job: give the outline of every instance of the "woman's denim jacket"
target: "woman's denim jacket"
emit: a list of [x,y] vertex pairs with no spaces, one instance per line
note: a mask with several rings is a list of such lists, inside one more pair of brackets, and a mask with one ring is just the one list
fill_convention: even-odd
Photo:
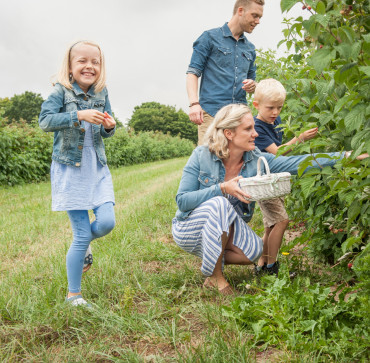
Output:
[[[94,109],[103,112],[107,112],[111,115],[111,108],[106,87],[100,93],[95,93],[92,86],[86,95],[75,82],[72,90],[68,89],[57,82],[53,91],[46,101],[42,104],[41,111],[39,118],[39,124],[42,129],[47,132],[54,132],[54,138],[52,159],[60,163],[80,167],[85,134],[85,130],[81,125],[77,117],[77,110]],[[102,165],[106,165],[107,161],[105,153],[105,149],[102,137],[107,138],[113,136],[115,132],[115,128],[108,133],[102,125],[98,125],[92,124],[93,140],[93,144],[99,160]]]
[[[178,209],[176,213],[177,220],[185,220],[194,209],[204,202],[211,198],[218,196],[223,196],[219,185],[224,181],[225,173],[225,169],[221,159],[214,154],[210,152],[207,146],[199,146],[193,152],[184,168],[176,198]],[[242,165],[240,175],[245,178],[257,175],[257,161],[260,156],[264,156],[268,162],[271,173],[288,172],[292,174],[297,174],[298,167],[302,160],[311,155],[306,155],[292,156],[288,157],[284,156],[275,157],[275,155],[268,153],[263,153],[256,147],[254,151],[245,152],[243,156],[244,161]],[[344,153],[328,153],[328,158],[317,158],[318,162],[321,166],[332,166],[342,157]],[[249,204],[240,202],[244,215],[242,217],[245,222],[249,222],[254,212],[255,202]],[[265,173],[263,163],[261,171]],[[318,166],[314,161],[313,167]]]

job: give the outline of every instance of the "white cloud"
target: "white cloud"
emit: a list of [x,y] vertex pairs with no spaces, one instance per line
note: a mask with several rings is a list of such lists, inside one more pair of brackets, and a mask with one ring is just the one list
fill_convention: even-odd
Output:
[[[130,116],[134,107],[144,102],[154,101],[183,108],[187,112],[187,97],[185,87],[185,74],[191,55],[193,41],[205,30],[222,25],[231,18],[234,0],[189,0],[185,1],[167,0],[104,0],[64,0],[63,2],[51,0],[19,0],[15,1],[1,1],[0,26],[0,49],[1,53],[0,62],[1,76],[0,97],[10,97],[28,90],[39,93],[46,99],[51,90],[51,78],[57,71],[61,63],[65,50],[69,44],[78,39],[92,39],[100,44],[106,56],[108,83],[111,103],[114,111],[123,123]],[[248,38],[257,48],[276,49],[276,45],[282,38],[282,17],[278,0],[267,0],[261,23]],[[296,8],[295,15],[302,15],[302,10]]]

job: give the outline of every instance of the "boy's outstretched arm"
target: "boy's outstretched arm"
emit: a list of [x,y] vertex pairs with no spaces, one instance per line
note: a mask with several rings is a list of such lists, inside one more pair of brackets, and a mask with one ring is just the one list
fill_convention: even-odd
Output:
[[[265,148],[267,152],[271,153],[275,155],[276,155],[279,148],[283,146],[289,145],[293,145],[297,143],[301,143],[305,141],[309,140],[313,138],[317,135],[318,129],[317,127],[310,129],[302,133],[297,137],[292,138],[291,140],[286,143],[279,146],[278,146],[274,143]],[[287,150],[283,155],[284,155],[288,154],[291,150]]]

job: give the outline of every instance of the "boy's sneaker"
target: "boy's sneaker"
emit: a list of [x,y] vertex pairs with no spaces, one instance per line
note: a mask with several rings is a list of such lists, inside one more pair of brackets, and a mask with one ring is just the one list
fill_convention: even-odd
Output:
[[279,261],[275,261],[273,265],[271,267],[267,267],[266,265],[266,270],[267,274],[271,275],[275,275],[278,276],[279,269],[280,263],[279,265]]
[[267,263],[263,263],[265,264],[263,266],[259,266],[256,264],[254,264],[254,272],[256,276],[260,276],[266,273],[267,271]]

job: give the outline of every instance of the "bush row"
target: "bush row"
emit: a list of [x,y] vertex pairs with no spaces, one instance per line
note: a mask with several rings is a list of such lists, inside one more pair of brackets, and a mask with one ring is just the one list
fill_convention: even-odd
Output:
[[186,156],[190,155],[195,145],[188,139],[182,139],[178,136],[174,137],[160,132],[155,132],[151,131],[135,134],[127,132],[124,128],[119,128],[115,133],[114,137],[104,140],[106,149],[106,153],[109,166],[116,167],[172,158]]
[[[46,179],[49,173],[51,161],[53,138],[53,133],[45,133],[35,124],[15,123],[8,125],[0,118],[0,185],[14,185],[23,183],[38,182]],[[119,128],[113,138],[105,139],[106,151],[108,163],[111,167],[116,167],[190,155],[194,147],[191,141],[156,132],[145,132],[137,134],[130,134],[123,128]]]
[[49,172],[50,166],[53,139],[52,135],[44,133],[41,129],[25,124],[13,124],[6,126],[0,124],[0,185],[13,185],[22,183],[35,182],[43,180]]

